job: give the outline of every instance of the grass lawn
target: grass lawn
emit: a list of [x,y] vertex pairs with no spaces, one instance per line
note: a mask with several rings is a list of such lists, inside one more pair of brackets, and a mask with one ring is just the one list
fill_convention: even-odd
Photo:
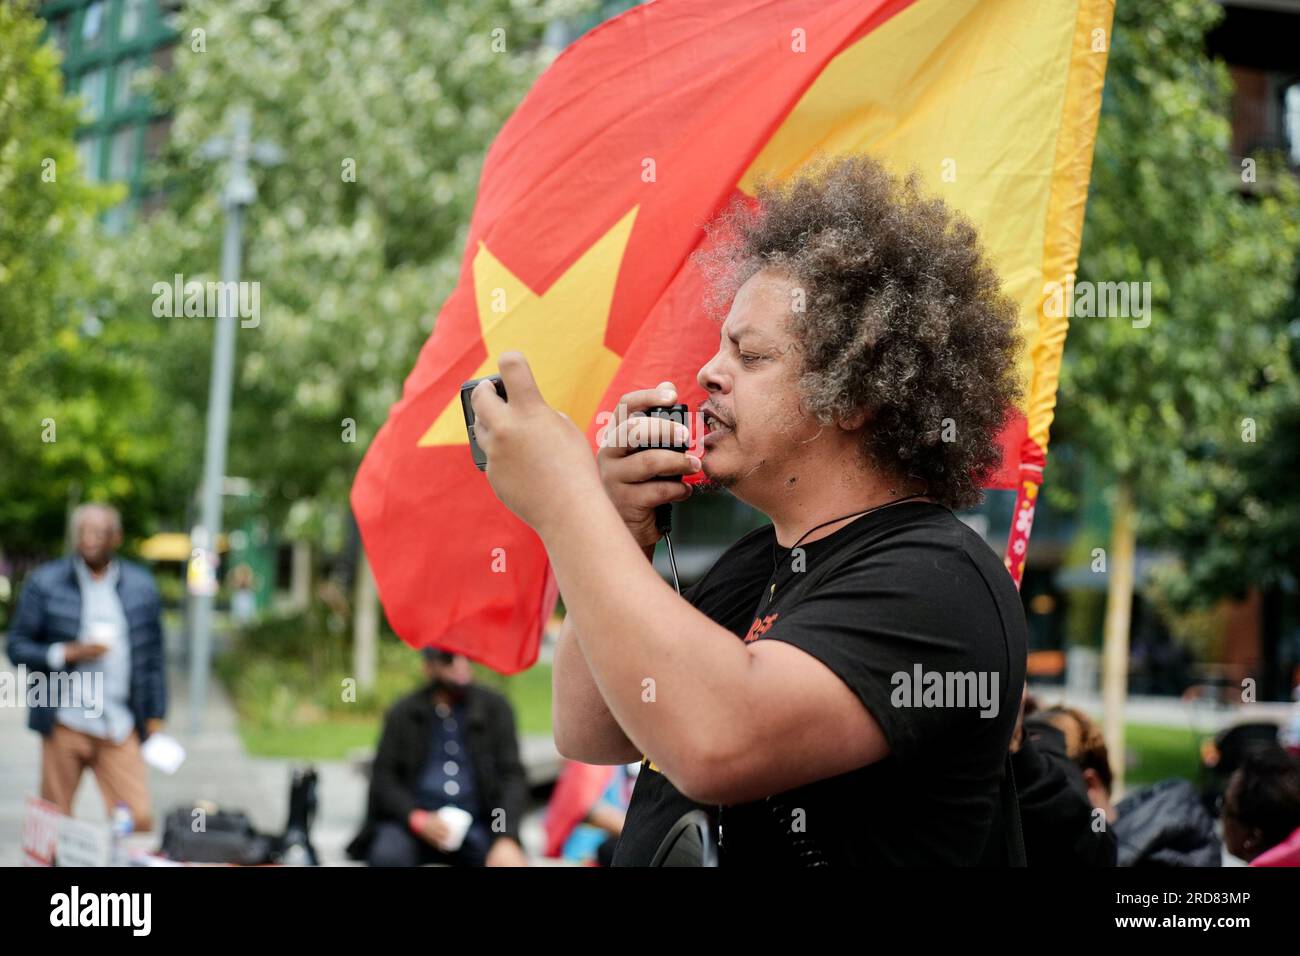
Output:
[[[240,731],[245,747],[255,756],[318,760],[339,760],[356,751],[372,751],[377,744],[382,718],[376,714],[363,717],[329,713],[314,721],[268,725],[241,720]],[[1126,786],[1130,790],[1173,776],[1197,780],[1199,735],[1186,728],[1131,724],[1126,727],[1129,761]],[[551,666],[540,663],[527,671],[507,678],[482,668],[476,668],[476,679],[483,684],[498,689],[512,701],[520,734],[549,734],[551,730]]]
[[372,751],[377,745],[380,727],[380,717],[366,719],[338,719],[282,728],[254,727],[241,723],[240,735],[246,749],[254,756],[310,760],[342,760],[354,751]]
[[1200,735],[1189,728],[1128,724],[1126,728],[1126,744],[1129,760],[1126,777],[1126,787],[1129,791],[1169,777],[1181,777],[1195,782],[1198,776]]
[[[319,719],[271,724],[246,720],[240,720],[240,735],[246,749],[254,756],[314,760],[339,760],[358,750],[371,751],[377,746],[382,720],[381,715],[355,716],[325,712]],[[514,707],[519,734],[551,734],[551,667],[546,664],[538,664],[527,671],[507,677],[476,667],[476,680],[505,694]],[[418,686],[418,679],[413,678],[409,686],[412,691]]]

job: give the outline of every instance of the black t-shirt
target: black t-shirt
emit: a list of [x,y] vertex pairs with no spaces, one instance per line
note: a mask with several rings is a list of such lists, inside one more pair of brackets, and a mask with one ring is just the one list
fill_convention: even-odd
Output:
[[[1005,568],[983,540],[942,506],[916,501],[897,504],[857,518],[827,537],[802,545],[791,554],[777,544],[770,524],[741,538],[685,596],[697,609],[745,640],[783,640],[818,658],[854,691],[882,729],[892,752],[882,761],[758,801],[721,808],[722,865],[967,865],[979,863],[1000,825],[1000,787],[1025,675],[1026,627],[1018,593]],[[647,865],[672,824],[695,806],[647,761],[643,761],[613,865]]]

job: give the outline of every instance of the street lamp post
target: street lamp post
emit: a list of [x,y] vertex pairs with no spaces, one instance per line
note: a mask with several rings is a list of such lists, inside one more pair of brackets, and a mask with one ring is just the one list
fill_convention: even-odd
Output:
[[211,659],[211,620],[216,587],[217,545],[222,519],[222,488],[226,463],[234,363],[237,290],[240,279],[243,212],[256,200],[256,188],[249,174],[251,162],[270,166],[280,161],[279,149],[268,143],[252,143],[250,114],[245,108],[233,110],[230,137],[218,137],[204,144],[200,155],[209,160],[225,159],[228,169],[220,201],[225,214],[221,264],[222,294],[217,296],[218,304],[210,385],[202,484],[200,524],[191,531],[192,560],[205,573],[197,583],[191,578],[190,617],[191,648],[190,661],[190,729],[193,734],[201,731]]

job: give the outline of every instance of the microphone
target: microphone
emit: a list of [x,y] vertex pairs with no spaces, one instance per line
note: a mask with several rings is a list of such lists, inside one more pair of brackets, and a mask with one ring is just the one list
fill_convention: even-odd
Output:
[[[683,403],[667,406],[652,406],[645,411],[647,416],[676,422],[690,430],[689,407]],[[668,502],[655,507],[656,529],[667,536],[672,530],[672,503]],[[689,439],[686,443],[680,444],[649,446],[637,449],[635,453],[646,450],[650,447],[666,448],[667,450],[684,453],[690,449]],[[656,480],[682,481],[682,475],[656,476]]]
[[[671,537],[672,521],[672,502],[666,502],[655,507],[655,519],[656,529],[664,536],[674,585],[679,595],[681,590]],[[646,411],[647,416],[675,421],[690,430],[689,409],[686,404],[680,403],[675,405],[650,407]],[[633,453],[638,453],[650,447],[665,447],[669,450],[684,453],[690,449],[689,439],[683,444],[648,446],[636,449]],[[682,481],[682,475],[658,475],[654,480]]]

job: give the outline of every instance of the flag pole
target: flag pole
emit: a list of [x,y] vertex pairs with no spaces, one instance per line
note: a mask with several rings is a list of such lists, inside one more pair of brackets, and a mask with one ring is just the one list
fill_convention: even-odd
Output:
[[1038,496],[1042,482],[1042,466],[1022,462],[1017,485],[1017,495],[1003,563],[1010,574],[1017,589],[1021,587],[1029,541],[1032,530]]

